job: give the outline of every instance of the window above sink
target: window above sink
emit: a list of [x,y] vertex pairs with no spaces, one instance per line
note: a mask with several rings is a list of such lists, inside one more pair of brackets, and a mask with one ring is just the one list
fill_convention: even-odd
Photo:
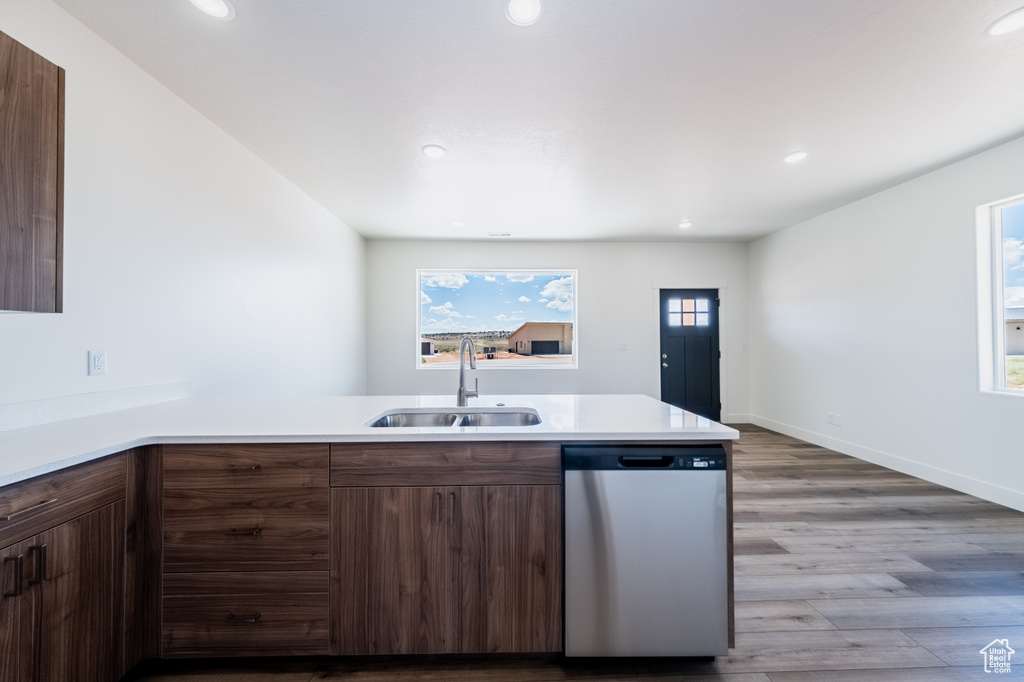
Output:
[[507,369],[532,368],[572,369],[577,367],[576,321],[577,270],[482,270],[460,269],[456,270],[417,270],[419,308],[418,321],[417,367],[426,370],[459,368],[458,349],[462,337],[469,335],[474,342],[478,367]]

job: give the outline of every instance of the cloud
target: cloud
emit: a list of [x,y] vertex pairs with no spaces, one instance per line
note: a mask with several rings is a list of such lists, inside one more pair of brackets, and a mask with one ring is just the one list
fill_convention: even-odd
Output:
[[1004,288],[1003,304],[1005,308],[1016,307],[1024,307],[1024,286],[1009,286]]
[[433,301],[432,300],[426,293],[421,290],[421,294],[420,301],[421,305],[430,303]]
[[449,301],[444,304],[439,306],[433,306],[428,309],[430,313],[438,316],[450,318],[459,318],[463,316],[454,309],[453,304]]
[[509,322],[520,321],[524,318],[518,317],[511,317],[504,314],[500,314],[496,316],[495,315],[495,319],[501,322]]
[[1003,264],[1005,268],[1013,270],[1024,270],[1024,242],[1018,239],[1008,237],[1003,239]]
[[421,283],[426,286],[433,287],[440,287],[452,289],[459,289],[469,281],[464,274],[455,272],[440,272],[436,273],[421,274]]
[[436,319],[423,317],[421,321],[420,332],[425,333],[433,331],[462,331],[462,326],[452,318]]
[[535,276],[532,274],[521,274],[511,273],[506,275],[507,279],[512,282],[529,282],[533,280]]
[[525,296],[520,296],[518,299],[519,302],[526,303],[531,301],[531,299]]
[[490,275],[484,275],[484,280],[488,282],[496,282],[497,280],[496,276]]
[[546,307],[550,308],[563,312],[571,311],[573,308],[573,278],[570,276],[548,282],[540,293],[540,297],[548,299]]

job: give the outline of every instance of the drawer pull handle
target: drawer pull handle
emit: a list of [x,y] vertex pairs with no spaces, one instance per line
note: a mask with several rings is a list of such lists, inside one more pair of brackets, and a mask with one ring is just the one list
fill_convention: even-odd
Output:
[[263,531],[263,527],[257,527],[250,529],[245,529],[239,530],[234,528],[227,532],[226,535],[231,536],[257,536]]
[[4,558],[4,567],[9,563],[14,563],[14,581],[13,590],[9,592],[4,592],[3,597],[5,598],[20,597],[23,591],[23,563],[24,565],[23,555],[19,555]]
[[224,622],[229,623],[257,624],[260,619],[262,614],[258,612],[250,616],[239,616],[232,612],[227,617]]
[[26,508],[11,513],[5,516],[0,516],[0,522],[5,522],[12,521],[19,517],[32,513],[57,502],[58,498],[52,498],[54,499],[44,500],[39,502]]
[[226,468],[230,472],[240,473],[247,472],[255,472],[261,470],[261,464],[256,464],[254,465],[230,465]]
[[36,578],[29,581],[29,585],[36,585],[46,583],[48,579],[47,545],[43,544],[29,547],[29,553],[36,555]]

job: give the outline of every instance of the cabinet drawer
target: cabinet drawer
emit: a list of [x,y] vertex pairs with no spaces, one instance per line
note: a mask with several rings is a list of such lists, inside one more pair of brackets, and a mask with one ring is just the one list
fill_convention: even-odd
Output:
[[164,445],[164,489],[237,488],[279,488],[324,487],[328,486],[328,446],[324,444],[231,444],[227,445]]
[[296,571],[328,570],[329,488],[208,490],[164,490],[164,570],[171,572],[247,571],[286,570]]
[[126,456],[121,453],[0,488],[0,546],[4,546],[104,506],[125,497],[126,475]]
[[331,486],[341,486],[522,485],[558,485],[561,481],[560,443],[540,442],[447,442],[443,443],[356,443],[331,445]]
[[167,657],[322,655],[328,654],[328,572],[312,572],[178,574],[166,575],[164,579],[163,632],[163,655]]

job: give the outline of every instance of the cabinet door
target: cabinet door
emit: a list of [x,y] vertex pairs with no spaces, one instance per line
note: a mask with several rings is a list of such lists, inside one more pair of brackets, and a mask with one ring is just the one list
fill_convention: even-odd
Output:
[[262,572],[172,573],[164,576],[163,656],[168,657],[324,655],[328,652],[328,572],[273,571]]
[[62,288],[64,92],[64,71],[0,31],[0,139],[4,140],[0,147],[0,310],[62,312]]
[[19,544],[0,550],[0,679],[6,682],[21,679],[18,667],[21,644],[20,635],[20,606],[23,599],[23,556]]
[[124,504],[122,500],[48,530],[21,544],[25,551],[25,599],[22,604],[21,631],[23,638],[32,632],[35,637],[34,647],[21,646],[22,656],[31,655],[32,682],[110,682],[119,678],[121,670],[123,626]]
[[453,652],[457,646],[458,598],[452,583],[459,577],[452,568],[455,551],[449,539],[458,523],[456,517],[456,488],[436,487],[387,487],[383,488],[337,488],[332,490],[331,602],[332,606],[331,641],[332,655]]
[[461,613],[459,650],[463,652],[552,652],[561,650],[561,590],[562,578],[561,555],[561,498],[559,485],[535,486],[489,486],[460,488],[459,496],[461,531],[459,536]]

